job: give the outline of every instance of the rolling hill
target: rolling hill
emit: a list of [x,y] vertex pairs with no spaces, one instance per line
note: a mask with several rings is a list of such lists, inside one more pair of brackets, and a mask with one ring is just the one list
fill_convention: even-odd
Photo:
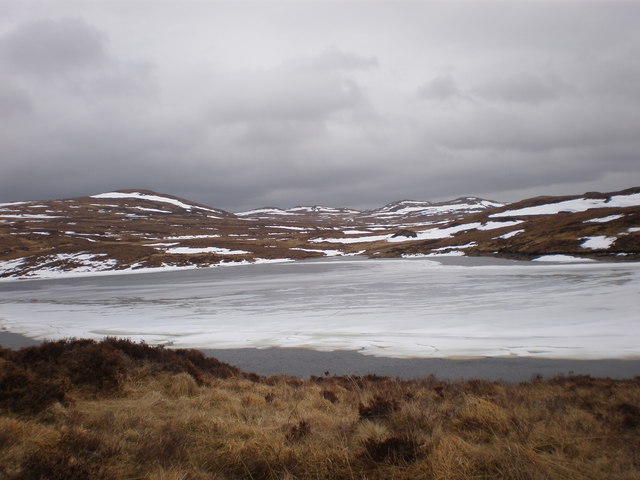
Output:
[[177,197],[145,190],[124,190],[68,199],[0,204],[0,278],[44,278],[64,275],[119,271],[128,272],[297,260],[347,255],[365,255],[376,258],[407,256],[453,255],[477,255],[534,260],[600,259],[637,260],[640,256],[640,187],[607,194],[592,192],[579,196],[537,197],[508,205],[474,197],[465,197],[446,202],[399,201],[368,211],[321,206],[300,206],[288,209],[266,207],[244,212],[232,213]]

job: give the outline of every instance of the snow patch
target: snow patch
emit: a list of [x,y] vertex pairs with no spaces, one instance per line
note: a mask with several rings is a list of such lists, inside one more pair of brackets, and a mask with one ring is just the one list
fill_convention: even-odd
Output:
[[621,208],[635,206],[640,206],[640,193],[614,196],[609,199],[590,199],[582,198],[535,206],[514,210],[491,214],[490,217],[495,218],[499,217],[520,216],[555,214],[562,212],[567,212],[576,213],[598,208]]
[[221,236],[217,234],[212,234],[210,235],[193,235],[175,236],[163,237],[162,240],[186,240],[193,239],[214,238],[218,238]]
[[226,248],[220,247],[206,247],[202,248],[186,247],[176,247],[167,249],[166,252],[172,254],[188,254],[211,253],[233,255],[250,254],[251,252],[240,250],[231,250]]
[[584,241],[580,246],[583,248],[594,250],[606,249],[610,248],[617,239],[616,237],[596,236],[591,237],[585,237],[579,238]]
[[394,242],[392,243],[430,239],[437,239],[448,238],[459,232],[463,231],[476,229],[482,225],[478,221],[473,223],[465,224],[444,228],[435,228],[417,232],[417,237],[411,238],[402,237],[388,238],[387,242]]
[[447,256],[465,256],[465,252],[458,250],[450,250],[452,251],[431,253],[426,256],[432,257]]
[[616,215],[612,215],[605,217],[595,218],[587,220],[586,219],[584,223],[606,223],[624,217],[624,215],[620,214]]
[[14,273],[18,271],[22,266],[25,260],[23,257],[19,259],[9,260],[0,261],[0,275],[5,275]]
[[283,210],[275,208],[261,208],[263,209],[258,209],[247,211],[242,212],[238,212],[234,215],[242,217],[244,216],[261,215],[298,215],[293,213]]
[[495,238],[505,239],[508,239],[519,234],[524,232],[526,230],[522,229],[519,229],[521,230],[517,230],[506,233]]
[[150,212],[167,214],[172,213],[164,210],[150,208],[142,207],[136,206],[138,207],[132,207],[132,208],[143,211]]
[[573,263],[592,262],[596,260],[587,258],[577,257],[568,255],[558,254],[553,255],[545,255],[534,259],[531,261],[542,262],[550,262],[569,263]]
[[144,194],[139,192],[126,193],[122,192],[108,192],[91,196],[91,198],[104,199],[134,199],[168,203],[190,211],[190,210],[195,209],[207,211],[215,213],[221,213],[217,210],[184,203],[176,199],[161,196]]
[[302,227],[286,226],[279,226],[271,225],[273,226],[268,226],[268,228],[281,229],[293,230],[298,231],[306,231],[307,229]]
[[524,220],[513,220],[515,221],[498,222],[490,221],[484,224],[477,228],[477,229],[482,231],[495,229],[513,226],[520,224],[524,222]]
[[0,214],[0,217],[5,218],[28,219],[47,219],[64,218],[60,216],[56,216],[37,214]]
[[343,252],[339,250],[325,250],[315,249],[295,248],[290,248],[290,250],[302,251],[316,253],[321,253],[328,257],[337,256],[342,256]]
[[379,241],[388,239],[389,235],[380,235],[376,236],[357,237],[335,238],[318,238],[309,240],[310,243],[339,243],[343,244],[364,243]]
[[455,249],[462,249],[471,248],[477,246],[477,242],[470,242],[470,243],[463,245],[449,246],[432,249],[432,251],[443,251]]

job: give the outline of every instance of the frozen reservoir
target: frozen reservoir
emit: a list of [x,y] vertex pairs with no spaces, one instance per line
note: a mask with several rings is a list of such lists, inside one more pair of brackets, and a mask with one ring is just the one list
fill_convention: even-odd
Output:
[[168,272],[0,282],[0,329],[42,339],[118,336],[181,347],[221,349],[234,348],[299,347],[320,350],[355,350],[365,354],[384,357],[512,356],[581,359],[640,357],[640,264],[595,262],[566,264],[517,262],[463,257],[370,260],[354,257],[315,261],[254,265]]

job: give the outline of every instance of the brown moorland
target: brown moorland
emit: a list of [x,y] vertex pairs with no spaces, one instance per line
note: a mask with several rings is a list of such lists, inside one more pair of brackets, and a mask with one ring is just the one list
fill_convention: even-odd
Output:
[[516,384],[475,380],[450,382],[431,377],[420,380],[403,381],[373,375],[353,377],[312,377],[307,380],[284,376],[263,377],[242,371],[192,350],[171,350],[117,339],[56,341],[15,351],[0,348],[0,477],[11,480],[52,479],[151,479],[155,480],[240,479],[601,479],[630,480],[640,478],[640,379],[616,380],[584,376],[541,379]]
[[[234,214],[176,197],[145,190],[125,190],[91,197],[0,205],[0,277],[37,278],[44,273],[110,271],[165,267],[204,267],[226,263],[313,259],[327,256],[360,254],[374,258],[454,252],[478,256],[491,256],[529,260],[544,255],[560,254],[597,259],[636,260],[640,259],[640,206],[635,204],[639,187],[616,192],[564,197],[538,197],[507,205],[472,197],[437,203],[408,201],[394,202],[376,210],[362,212],[341,208],[317,207],[298,207],[287,210],[269,208]],[[586,211],[561,211],[553,214],[519,215],[515,210],[573,200],[588,200],[596,202]],[[606,205],[615,196],[634,198],[627,207]],[[585,240],[594,237],[605,240],[594,246],[585,245]]]

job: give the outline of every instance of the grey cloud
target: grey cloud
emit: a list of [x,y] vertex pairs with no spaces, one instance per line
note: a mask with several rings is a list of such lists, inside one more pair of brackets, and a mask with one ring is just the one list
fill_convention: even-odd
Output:
[[363,100],[362,91],[356,83],[333,75],[323,76],[314,75],[306,72],[285,73],[279,72],[257,72],[239,79],[230,84],[218,88],[211,108],[212,116],[225,121],[244,121],[258,119],[310,119],[321,118],[334,112],[355,107]]
[[33,106],[28,92],[23,89],[0,80],[0,118],[5,117],[10,117],[27,114],[31,113]]
[[111,59],[100,68],[92,71],[90,75],[69,79],[69,84],[79,93],[87,97],[93,102],[99,103],[123,101],[128,102],[135,100],[147,101],[155,99],[159,93],[159,87],[155,72],[154,66],[148,62],[141,61],[119,60]]
[[365,89],[349,75],[349,71],[372,68],[373,61],[331,48],[318,55],[286,62],[270,69],[236,72],[214,79],[211,86],[209,117],[216,129],[225,126],[234,125],[238,126],[227,140],[229,149],[249,150],[259,158],[265,151],[253,151],[254,148],[262,149],[268,146],[272,155],[281,156],[290,152],[291,148],[306,144],[319,137],[328,136],[328,125],[334,122],[354,122],[354,117],[371,115],[371,105]]
[[430,100],[445,101],[461,97],[462,94],[454,78],[449,74],[434,77],[429,81],[418,89],[418,96],[422,98]]
[[48,76],[55,75],[63,75],[68,72],[88,67],[92,67],[106,60],[105,39],[102,34],[81,20],[66,18],[57,20],[45,19],[31,22],[23,25],[10,32],[0,39],[0,48],[8,63],[17,70],[31,74]]
[[296,63],[286,63],[273,69],[238,72],[229,76],[218,79],[212,86],[211,116],[222,121],[285,120],[298,120],[305,121],[322,120],[332,113],[355,108],[366,103],[366,97],[360,85],[340,72],[344,67],[336,68],[339,64],[352,59],[344,54],[333,59],[334,65],[327,65],[325,53],[308,62]]
[[516,110],[479,107],[460,115],[440,116],[432,118],[425,127],[434,139],[446,147],[456,150],[482,150],[491,151],[500,150],[548,152],[560,149],[582,149],[622,142],[638,142],[638,115],[634,108],[623,109],[607,107],[598,104],[581,102],[531,111],[526,109]]
[[[640,66],[636,63],[628,63],[623,58],[618,62],[609,62],[599,65],[587,81],[587,93],[605,96],[623,100],[633,98],[640,98]],[[640,49],[640,40],[637,45]]]
[[370,69],[378,66],[378,60],[374,57],[364,57],[351,52],[346,52],[332,46],[316,56],[302,59],[293,62],[294,65],[298,65],[304,68],[309,68],[317,70],[326,71],[336,70],[338,71]]
[[303,7],[294,2],[258,3],[250,14],[243,2],[196,2],[188,9],[166,1],[153,10],[134,3],[38,2],[39,14],[54,20],[34,20],[28,9],[15,8],[0,23],[0,84],[1,201],[72,196],[122,188],[151,188],[234,211],[270,204],[286,207],[302,203],[324,203],[364,208],[407,197],[430,200],[480,194],[500,200],[519,199],[520,195],[566,193],[573,184],[585,190],[614,190],[640,183],[637,154],[640,149],[640,84],[636,58],[640,42],[636,18],[640,8],[617,2],[580,7],[572,2],[514,2],[508,6],[503,2],[314,2]]
[[553,100],[568,92],[569,88],[566,84],[556,77],[530,73],[520,72],[496,77],[482,83],[474,89],[474,93],[482,98],[489,100],[494,100],[534,105]]

